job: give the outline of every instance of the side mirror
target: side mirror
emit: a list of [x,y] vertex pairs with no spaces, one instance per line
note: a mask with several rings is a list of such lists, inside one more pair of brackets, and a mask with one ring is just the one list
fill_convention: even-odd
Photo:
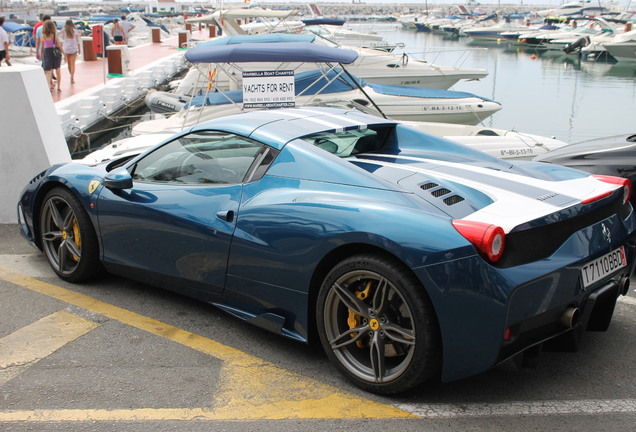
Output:
[[124,168],[117,168],[107,174],[102,182],[102,185],[110,189],[129,189],[133,187],[133,180],[129,172]]

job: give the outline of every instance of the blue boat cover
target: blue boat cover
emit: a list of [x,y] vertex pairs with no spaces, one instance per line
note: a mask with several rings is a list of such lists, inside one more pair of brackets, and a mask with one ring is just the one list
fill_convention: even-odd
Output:
[[245,43],[233,45],[217,46],[204,46],[198,45],[188,50],[185,54],[186,59],[192,63],[218,63],[273,62],[310,62],[314,63],[335,62],[347,64],[351,63],[357,59],[358,53],[353,50],[313,44],[308,42],[282,42],[269,44],[255,43]]
[[207,46],[205,47],[215,46],[232,45],[244,43],[269,43],[292,42],[314,42],[316,35],[314,34],[296,34],[274,33],[265,33],[267,34],[251,35],[236,35],[225,37],[211,39],[207,41],[199,43],[197,46]]
[[474,97],[484,100],[489,100],[471,93],[455,91],[413,87],[389,85],[384,85],[369,83],[367,85],[378,93],[396,96],[401,96],[425,98],[456,99]]
[[347,21],[343,19],[321,18],[317,18],[315,19],[302,19],[301,21],[306,25],[329,25],[342,26]]
[[87,21],[98,22],[106,22],[113,21],[114,19],[118,19],[122,18],[118,15],[100,14],[95,14],[85,19],[89,20]]
[[523,12],[521,13],[512,13],[505,15],[505,18],[514,19],[524,19],[528,12]]
[[[295,94],[312,95],[318,93],[323,94],[338,93],[351,91],[357,88],[356,81],[362,86],[367,85],[363,80],[354,77],[355,81],[350,78],[345,74],[341,75],[325,87],[328,81],[334,79],[341,70],[340,67],[323,74],[318,70],[307,71],[299,73],[295,75]],[[242,103],[242,90],[233,90],[231,91],[210,93],[206,100],[205,95],[200,95],[193,98],[191,104],[186,104],[186,109],[190,106],[213,105],[220,105],[231,103],[223,94],[227,95],[233,102]]]
[[5,21],[2,27],[4,30],[10,33],[14,33],[15,32],[24,30],[28,30],[32,31],[33,27],[9,21]]
[[497,14],[491,14],[487,16],[478,20],[478,22],[481,22],[493,19],[497,17]]

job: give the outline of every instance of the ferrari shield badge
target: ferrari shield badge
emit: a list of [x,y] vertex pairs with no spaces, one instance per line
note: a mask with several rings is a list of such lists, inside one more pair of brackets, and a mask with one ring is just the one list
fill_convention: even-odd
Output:
[[89,183],[88,190],[89,194],[91,194],[96,190],[100,183],[99,181],[95,180],[94,180]]

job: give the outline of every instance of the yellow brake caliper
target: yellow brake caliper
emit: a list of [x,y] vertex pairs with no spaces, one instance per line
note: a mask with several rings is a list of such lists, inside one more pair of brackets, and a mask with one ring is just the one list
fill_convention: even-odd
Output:
[[[359,326],[361,317],[353,311],[349,309],[347,322],[351,330],[356,327]],[[367,298],[373,281],[369,281],[366,286],[364,290],[355,292],[356,296],[361,300],[363,300]],[[355,342],[358,348],[363,348],[363,341],[359,340]],[[357,336],[357,333],[352,333],[351,336],[353,338]]]
[[[74,238],[74,241],[79,250],[81,250],[81,239],[80,230],[76,219],[74,217],[73,221],[72,226]],[[73,259],[74,257],[75,261],[79,261],[80,258],[74,255],[73,254]]]

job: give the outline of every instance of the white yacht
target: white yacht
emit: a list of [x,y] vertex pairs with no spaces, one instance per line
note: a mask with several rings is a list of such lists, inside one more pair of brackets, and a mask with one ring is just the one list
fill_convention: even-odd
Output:
[[[243,110],[243,91],[237,75],[233,76],[232,70],[248,71],[242,66],[253,63],[260,65],[256,70],[294,71],[294,64],[316,64],[317,70],[294,74],[295,106],[304,106],[312,104],[335,103],[339,101],[354,102],[368,107],[389,118],[403,120],[444,122],[476,125],[502,108],[499,103],[470,93],[367,83],[353,76],[343,66],[352,63],[359,57],[357,51],[324,46],[306,42],[282,42],[277,43],[248,43],[220,46],[205,46],[201,44],[185,52],[187,60],[194,64],[205,64],[205,69],[201,71],[201,77],[207,81],[207,91],[179,105],[174,99],[157,101],[157,105],[174,105],[178,112],[168,118],[139,123],[133,129],[133,134],[170,130],[177,131],[200,122]],[[216,86],[215,77],[222,68],[229,78],[236,78],[236,90],[224,91]],[[272,63],[278,63],[280,68],[268,69]]]

